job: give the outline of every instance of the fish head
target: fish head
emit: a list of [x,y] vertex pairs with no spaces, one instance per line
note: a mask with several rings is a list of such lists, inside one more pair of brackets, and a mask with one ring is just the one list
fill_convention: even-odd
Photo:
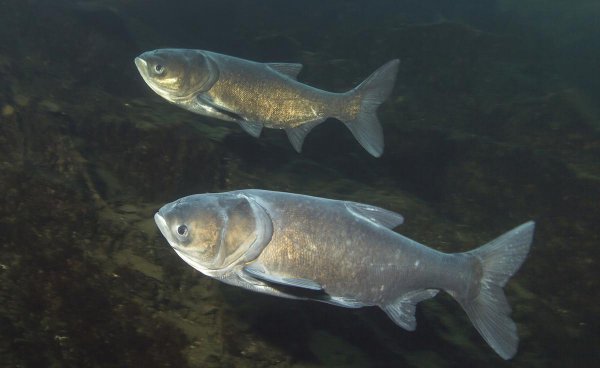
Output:
[[145,52],[135,58],[135,64],[142,77],[152,90],[162,97],[171,102],[176,102],[194,97],[195,95],[209,90],[218,79],[219,73],[217,65],[207,53],[201,50],[179,49],[158,49]]
[[237,266],[241,266],[255,259],[269,242],[272,235],[272,222],[265,210],[252,198],[236,192],[215,194],[203,194],[186,197],[165,205],[154,216],[157,225],[163,235],[178,255],[191,266],[210,277],[224,277]]

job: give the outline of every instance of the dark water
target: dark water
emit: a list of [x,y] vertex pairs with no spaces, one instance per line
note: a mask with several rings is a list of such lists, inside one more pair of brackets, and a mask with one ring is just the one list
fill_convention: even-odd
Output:
[[[7,367],[547,367],[594,366],[600,359],[599,284],[600,162],[600,72],[600,4],[596,1],[351,1],[12,1],[0,1],[0,291],[0,366]],[[398,229],[403,234],[446,252],[468,250],[531,218],[538,222],[529,260],[506,287],[521,340],[515,359],[504,362],[483,342],[458,305],[445,294],[419,304],[417,332],[403,331],[376,308],[348,310],[314,302],[289,301],[248,292],[205,278],[178,259],[156,229],[151,216],[162,204],[187,194],[246,188],[280,190],[372,203],[404,214],[407,222]],[[349,89],[390,58],[402,59],[394,95],[378,110],[385,130],[386,151],[379,160],[368,155],[339,122],[331,120],[312,130],[300,155],[295,153],[282,131],[267,130],[256,140],[234,125],[194,115],[166,103],[144,84],[132,61],[140,52],[161,47],[202,48],[258,61],[303,62],[302,81],[334,92]]]

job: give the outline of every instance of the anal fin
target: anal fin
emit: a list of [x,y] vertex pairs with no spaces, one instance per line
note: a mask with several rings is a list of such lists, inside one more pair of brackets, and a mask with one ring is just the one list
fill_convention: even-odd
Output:
[[324,121],[326,119],[318,119],[318,120],[307,122],[303,124],[293,128],[289,128],[285,129],[288,137],[292,145],[297,152],[300,153],[302,148],[303,142],[307,134],[316,126]]
[[343,307],[348,308],[360,308],[365,306],[368,305],[358,300],[345,297],[337,297],[333,296],[328,298],[321,299],[321,301],[334,305]]
[[258,138],[260,135],[262,131],[263,125],[262,123],[246,121],[240,121],[239,124],[242,129],[252,136],[256,138]]
[[380,306],[394,322],[403,328],[409,331],[414,331],[416,328],[416,320],[415,318],[416,304],[424,300],[434,297],[440,290],[435,289],[422,289],[409,292],[403,295],[390,304]]

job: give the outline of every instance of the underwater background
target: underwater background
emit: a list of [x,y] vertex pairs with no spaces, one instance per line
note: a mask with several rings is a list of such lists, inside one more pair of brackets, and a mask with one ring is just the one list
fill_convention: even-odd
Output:
[[[592,367],[600,362],[600,132],[600,1],[464,0],[193,1],[173,0],[72,1],[0,0],[0,367]],[[505,362],[486,345],[457,303],[446,294],[418,304],[416,332],[401,330],[379,308],[345,309],[315,302],[287,300],[253,293],[207,278],[184,263],[160,235],[151,217],[160,206],[185,195],[248,188],[285,191],[374,204],[403,214],[406,222],[395,231],[441,251],[457,252],[471,249],[532,218],[537,224],[531,254],[506,289],[521,340],[517,356]],[[205,49],[263,62],[299,62],[305,66],[298,80],[329,91],[348,91],[390,58],[402,60],[393,95],[378,109],[387,147],[379,160],[365,152],[343,125],[332,119],[315,128],[307,137],[301,155],[295,152],[282,131],[268,129],[256,140],[234,124],[195,115],[167,103],[146,86],[132,61],[140,52],[164,47]]]

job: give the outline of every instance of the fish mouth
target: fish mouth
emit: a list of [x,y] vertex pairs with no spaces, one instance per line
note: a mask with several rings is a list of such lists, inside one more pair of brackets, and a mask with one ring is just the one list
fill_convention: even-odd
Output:
[[148,70],[148,62],[140,56],[139,56],[134,59],[134,62],[138,70],[138,71],[144,80],[154,91],[158,93],[155,88]]
[[178,97],[173,97],[170,93],[159,86],[153,79],[154,79],[149,70],[148,62],[142,58],[143,54],[134,59],[135,64],[141,76],[145,82],[155,93],[169,101],[173,101]]
[[145,71],[147,67],[147,62],[143,59],[140,57],[136,57],[134,60],[136,66],[141,73],[143,69]]
[[174,245],[174,240],[171,235],[169,229],[168,225],[166,221],[162,215],[158,212],[154,215],[154,219],[157,226],[162,234],[173,248]]
[[194,255],[187,254],[184,250],[179,248],[174,241],[174,240],[169,231],[169,228],[166,221],[162,215],[158,211],[154,216],[154,220],[163,236],[164,236],[171,246],[176,253],[187,263],[194,268],[201,272],[206,274],[207,269],[192,256]]

